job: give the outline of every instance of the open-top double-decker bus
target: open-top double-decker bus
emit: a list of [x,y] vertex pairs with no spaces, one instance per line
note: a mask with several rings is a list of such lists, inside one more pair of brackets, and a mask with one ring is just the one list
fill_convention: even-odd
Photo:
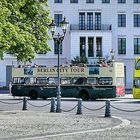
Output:
[[[123,62],[111,62],[110,64],[90,65],[78,66],[74,66],[60,67],[60,80],[61,96],[64,97],[72,97],[81,98],[84,100],[103,98],[113,98],[117,96],[123,95],[125,94],[124,85],[124,66]],[[32,67],[30,66],[26,67],[26,66],[21,68],[15,67],[12,68],[12,86],[11,91],[13,96],[27,96],[31,98],[32,99],[42,98],[44,99],[57,96],[58,78],[58,74],[57,67]]]

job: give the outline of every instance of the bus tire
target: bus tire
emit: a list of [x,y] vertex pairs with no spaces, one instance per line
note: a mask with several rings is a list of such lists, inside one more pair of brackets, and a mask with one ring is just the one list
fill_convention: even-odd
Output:
[[89,100],[89,95],[88,91],[84,90],[81,90],[79,94],[80,98],[83,100]]
[[35,100],[38,98],[38,95],[36,91],[35,90],[31,90],[29,94],[30,99]]

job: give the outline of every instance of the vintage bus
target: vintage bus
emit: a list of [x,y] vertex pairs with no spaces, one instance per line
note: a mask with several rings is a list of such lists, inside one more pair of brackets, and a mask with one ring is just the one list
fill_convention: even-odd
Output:
[[134,76],[133,89],[133,98],[138,99],[140,99],[140,57],[139,57],[137,58],[136,58],[134,66]]
[[[111,62],[110,64],[106,65],[96,65],[78,66],[60,67],[60,80],[61,96],[64,97],[72,97],[81,98],[84,100],[103,98],[113,98],[117,96],[120,96],[125,94],[124,85],[124,66],[123,62]],[[57,67],[25,67],[19,68],[13,67],[12,72],[12,86],[11,91],[13,96],[27,96],[31,98],[32,99],[42,98],[44,99],[52,97],[56,97],[58,82],[57,73],[58,75]]]

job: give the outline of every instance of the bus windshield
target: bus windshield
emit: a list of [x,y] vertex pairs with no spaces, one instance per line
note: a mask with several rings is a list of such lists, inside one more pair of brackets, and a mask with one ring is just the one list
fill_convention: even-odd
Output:
[[136,70],[140,70],[140,61],[139,59],[136,63],[135,68]]
[[140,78],[136,78],[134,81],[134,87],[139,87],[140,89]]

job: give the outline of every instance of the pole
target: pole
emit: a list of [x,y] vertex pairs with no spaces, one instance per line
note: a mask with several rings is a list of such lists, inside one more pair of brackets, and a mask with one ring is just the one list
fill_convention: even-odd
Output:
[[59,32],[58,35],[57,41],[58,45],[58,81],[57,94],[57,103],[56,112],[60,113],[62,111],[61,108],[61,95],[60,82],[60,50],[61,38]]

